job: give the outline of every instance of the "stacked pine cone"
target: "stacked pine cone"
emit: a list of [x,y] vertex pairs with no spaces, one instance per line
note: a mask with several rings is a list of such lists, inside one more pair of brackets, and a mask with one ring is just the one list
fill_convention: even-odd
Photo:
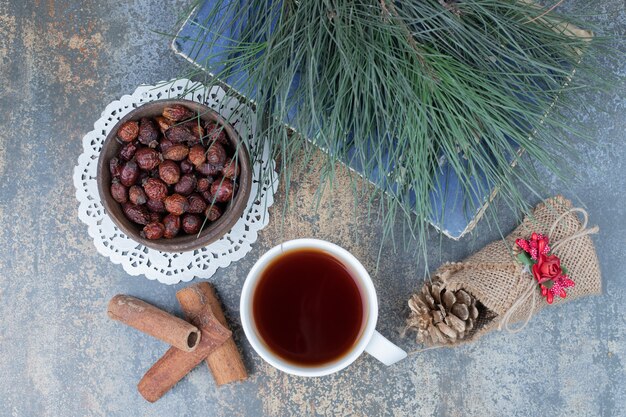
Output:
[[424,284],[420,293],[413,295],[409,301],[411,312],[407,321],[408,327],[417,331],[417,338],[418,342],[431,346],[457,343],[468,336],[474,328],[479,312],[476,303],[476,299],[464,290],[451,291],[444,288],[440,280],[434,280]]

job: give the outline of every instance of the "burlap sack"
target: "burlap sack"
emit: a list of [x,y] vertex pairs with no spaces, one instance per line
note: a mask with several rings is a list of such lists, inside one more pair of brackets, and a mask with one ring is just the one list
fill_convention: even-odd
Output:
[[[444,264],[434,273],[433,280],[439,279],[447,290],[464,290],[477,299],[479,305],[479,315],[473,329],[465,338],[451,342],[446,346],[452,346],[471,341],[475,341],[483,335],[499,327],[503,318],[509,313],[506,319],[509,324],[521,321],[526,321],[528,317],[548,305],[537,286],[531,289],[534,278],[516,259],[515,240],[519,238],[528,239],[534,231],[549,236],[552,247],[557,246],[552,252],[561,259],[561,264],[567,267],[570,278],[575,281],[575,287],[567,289],[567,298],[554,297],[553,306],[585,296],[601,293],[601,277],[596,252],[586,224],[582,224],[578,216],[580,209],[572,209],[572,203],[560,195],[538,205],[531,216],[527,216],[519,227],[507,236],[505,240],[499,239],[461,262]],[[519,300],[513,311],[511,307]],[[411,317],[407,325],[411,328]]]

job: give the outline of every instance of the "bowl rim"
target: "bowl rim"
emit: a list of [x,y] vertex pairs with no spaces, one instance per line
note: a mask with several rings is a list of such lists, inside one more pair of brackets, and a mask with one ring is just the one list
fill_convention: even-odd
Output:
[[[228,233],[241,217],[247,206],[251,191],[252,179],[252,166],[246,144],[242,140],[239,134],[227,120],[215,110],[205,104],[190,100],[173,98],[156,100],[144,103],[131,110],[112,126],[103,143],[100,151],[96,174],[96,179],[100,200],[106,214],[118,228],[132,240],[149,248],[165,252],[172,252],[176,253],[191,251],[210,245]],[[138,120],[142,117],[154,117],[158,115],[142,115],[172,104],[180,104],[190,108],[197,113],[199,108],[203,110],[200,118],[204,121],[208,120],[217,123],[223,127],[230,141],[237,148],[240,171],[238,179],[238,190],[235,196],[228,205],[221,218],[205,227],[197,238],[195,235],[183,235],[170,239],[149,240],[140,236],[138,227],[128,219],[120,220],[114,213],[113,204],[117,205],[121,213],[121,204],[116,202],[110,194],[110,174],[107,160],[113,156],[105,157],[104,151],[112,142],[116,142],[117,129],[128,120]]]

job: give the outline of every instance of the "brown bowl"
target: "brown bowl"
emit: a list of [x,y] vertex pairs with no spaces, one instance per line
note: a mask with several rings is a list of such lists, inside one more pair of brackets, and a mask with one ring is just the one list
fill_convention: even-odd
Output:
[[[189,251],[206,246],[219,239],[231,229],[241,216],[246,207],[251,190],[252,178],[252,170],[248,151],[238,134],[226,120],[214,110],[200,103],[181,99],[168,99],[146,103],[133,110],[121,119],[111,130],[105,140],[101,150],[97,170],[97,181],[99,194],[106,212],[115,224],[119,228],[130,238],[148,247],[167,252],[180,252]],[[148,240],[139,236],[143,226],[138,225],[126,218],[122,211],[121,204],[115,201],[110,193],[111,175],[109,168],[109,160],[116,155],[122,146],[115,137],[120,125],[130,120],[138,120],[143,117],[153,117],[161,115],[164,108],[174,104],[180,104],[199,114],[202,121],[210,121],[222,126],[234,149],[238,149],[240,172],[237,180],[238,184],[238,189],[235,196],[228,204],[222,216],[216,221],[212,223],[207,223],[199,235],[181,235],[171,239]]]

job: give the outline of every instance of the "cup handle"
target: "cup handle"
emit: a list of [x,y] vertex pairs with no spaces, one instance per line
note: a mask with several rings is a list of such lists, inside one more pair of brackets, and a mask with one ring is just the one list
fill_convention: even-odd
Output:
[[365,349],[366,352],[386,365],[389,366],[407,357],[407,353],[384,337],[378,331],[374,331],[371,339]]

